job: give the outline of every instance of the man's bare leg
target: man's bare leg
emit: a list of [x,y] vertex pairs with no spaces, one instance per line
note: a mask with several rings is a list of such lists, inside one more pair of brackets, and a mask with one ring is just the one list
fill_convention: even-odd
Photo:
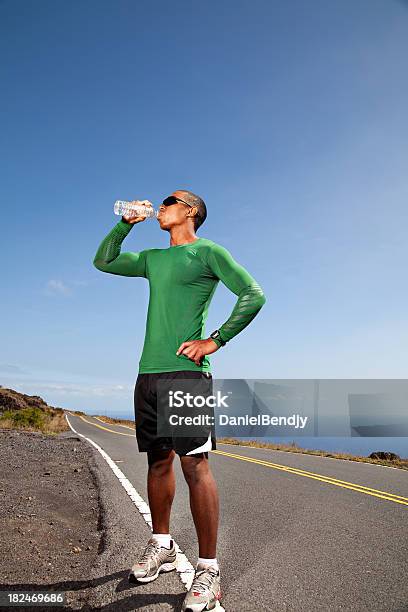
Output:
[[165,451],[154,451],[149,454],[149,466],[147,482],[149,504],[151,513],[153,530],[153,534],[168,534],[170,526],[170,518],[171,508],[175,493],[175,480],[173,462],[175,455],[174,449]]
[[199,543],[199,557],[203,558],[216,559],[216,552],[219,509],[219,503],[217,487],[207,459],[203,453],[199,455],[181,456],[181,465],[185,479],[189,487],[190,497],[190,505]]
[[153,527],[153,536],[149,541],[143,553],[139,559],[132,567],[129,574],[129,583],[149,583],[156,579],[161,572],[175,571],[176,552],[175,547],[171,542],[169,533],[170,513],[175,491],[175,483],[173,467],[173,462],[175,454],[173,450],[166,451],[156,451],[148,453],[149,468],[148,473],[148,495]]

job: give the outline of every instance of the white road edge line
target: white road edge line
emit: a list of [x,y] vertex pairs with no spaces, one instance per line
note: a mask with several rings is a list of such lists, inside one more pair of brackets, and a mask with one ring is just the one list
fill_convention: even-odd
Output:
[[[146,522],[152,531],[152,526],[150,508],[116,464],[104,450],[91,439],[76,431],[70,423],[67,415],[65,415],[69,426],[75,434],[82,437],[98,450],[110,467]],[[177,553],[176,564],[176,569],[183,584],[188,591],[193,581],[195,569],[186,556],[181,550],[177,543],[173,539]]]

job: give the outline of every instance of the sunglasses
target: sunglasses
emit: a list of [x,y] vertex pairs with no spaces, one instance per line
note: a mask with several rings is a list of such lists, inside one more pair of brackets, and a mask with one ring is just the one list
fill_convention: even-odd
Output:
[[[192,207],[192,205],[185,201],[181,199],[174,196],[168,196],[162,203],[162,205],[167,206],[165,207],[170,206],[177,203],[177,202],[181,202],[186,205],[190,207]],[[201,219],[201,215],[198,210],[198,215]]]
[[162,203],[162,205],[166,206],[170,206],[177,203],[177,202],[181,202],[190,207],[191,207],[191,205],[183,200],[174,196],[168,196]]

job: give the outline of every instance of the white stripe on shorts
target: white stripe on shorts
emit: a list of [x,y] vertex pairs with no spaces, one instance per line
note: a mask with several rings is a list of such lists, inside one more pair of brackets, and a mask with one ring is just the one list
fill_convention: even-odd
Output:
[[186,455],[190,455],[198,453],[207,452],[212,450],[211,432],[208,437],[208,440],[201,446],[186,453]]

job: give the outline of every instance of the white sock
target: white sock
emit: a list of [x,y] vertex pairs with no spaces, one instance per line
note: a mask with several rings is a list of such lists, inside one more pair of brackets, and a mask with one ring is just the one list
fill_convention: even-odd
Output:
[[208,567],[215,567],[216,570],[220,569],[219,568],[218,563],[216,558],[212,559],[203,558],[199,557],[197,561],[197,563],[196,568],[197,568],[199,564]]
[[170,542],[171,538],[170,534],[154,534],[153,532],[152,536],[158,543],[161,547],[170,548]]

